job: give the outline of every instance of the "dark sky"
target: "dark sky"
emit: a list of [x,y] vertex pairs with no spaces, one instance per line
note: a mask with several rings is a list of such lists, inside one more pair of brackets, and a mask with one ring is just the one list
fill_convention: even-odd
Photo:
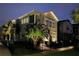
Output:
[[15,3],[17,4],[13,3],[3,3],[5,4],[1,3],[3,4],[0,3],[0,24],[4,24],[5,23],[9,20],[16,19],[17,17],[22,15],[26,13],[31,11],[31,10],[35,9],[39,11],[44,12],[51,10],[53,11],[60,20],[65,19],[71,18],[70,17],[70,12],[74,9],[79,7],[79,4],[75,3],[76,4],[70,3],[72,4],[64,3],[65,4],[59,3],[61,4],[57,3],[41,3],[43,4],[37,3]]

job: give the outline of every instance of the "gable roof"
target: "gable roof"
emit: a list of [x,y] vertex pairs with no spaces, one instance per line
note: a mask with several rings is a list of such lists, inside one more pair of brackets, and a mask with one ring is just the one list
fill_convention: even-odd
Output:
[[24,14],[25,15],[23,15],[19,17],[17,18],[19,19],[23,19],[21,18],[25,17],[30,14],[35,13],[41,13],[36,10],[33,10],[29,12]]
[[53,11],[47,11],[49,12],[45,12],[44,15],[52,19],[55,19],[56,21],[60,21],[59,20]]
[[23,19],[21,18],[25,17],[30,14],[34,13],[38,13],[42,14],[47,17],[53,19],[57,20],[55,21],[59,21],[59,20],[53,11],[50,11],[42,13],[36,10],[32,10],[32,11],[23,15],[17,18],[19,19]]

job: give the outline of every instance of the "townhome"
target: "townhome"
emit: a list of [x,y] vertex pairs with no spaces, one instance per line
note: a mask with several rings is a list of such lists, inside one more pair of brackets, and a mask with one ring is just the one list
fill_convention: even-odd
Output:
[[[32,11],[23,15],[17,18],[20,20],[21,24],[20,28],[21,26],[21,33],[20,33],[22,37],[23,37],[23,36],[25,33],[26,29],[26,25],[29,24],[43,24],[48,28],[50,29],[51,40],[52,42],[56,42],[57,40],[57,26],[58,28],[57,23],[59,20],[56,16],[53,11],[44,12],[40,12],[36,10],[32,10]],[[41,29],[42,29],[42,28],[41,27]]]

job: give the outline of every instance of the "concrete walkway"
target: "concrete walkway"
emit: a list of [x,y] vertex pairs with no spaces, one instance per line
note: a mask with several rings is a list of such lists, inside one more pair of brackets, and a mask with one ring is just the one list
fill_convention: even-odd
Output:
[[7,49],[0,41],[0,56],[11,56],[11,54],[9,50],[8,51],[8,47]]
[[58,51],[64,51],[74,49],[74,47],[72,46],[67,46],[69,47],[64,47],[56,49]]

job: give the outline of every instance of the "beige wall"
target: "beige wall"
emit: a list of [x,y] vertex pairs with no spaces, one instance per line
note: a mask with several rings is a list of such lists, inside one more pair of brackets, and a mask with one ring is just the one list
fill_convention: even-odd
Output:
[[44,20],[45,18],[45,22],[43,23],[48,24],[46,22],[47,20],[51,22],[51,27],[48,26],[49,30],[50,28],[50,33],[52,37],[52,42],[56,42],[57,40],[57,21],[53,19],[47,18],[45,16]]
[[[27,24],[29,22],[29,18],[27,18],[29,16],[34,14],[35,17],[34,17],[35,23],[37,21],[36,19],[36,14],[40,20],[38,22],[40,22],[41,24],[48,24],[46,23],[46,20],[49,20],[50,21],[53,23],[51,24],[53,26],[49,27],[50,28],[50,33],[51,33],[52,39],[53,42],[57,41],[57,20],[55,18],[51,18],[50,15],[53,16],[54,16],[49,13],[50,15],[47,16],[47,17],[42,13],[33,12],[27,15],[27,16],[21,18],[21,24],[24,24],[21,26],[21,31],[22,33],[25,33],[24,28],[25,28],[25,24]],[[55,15],[54,15],[55,16]],[[25,20],[26,20],[26,21]]]

